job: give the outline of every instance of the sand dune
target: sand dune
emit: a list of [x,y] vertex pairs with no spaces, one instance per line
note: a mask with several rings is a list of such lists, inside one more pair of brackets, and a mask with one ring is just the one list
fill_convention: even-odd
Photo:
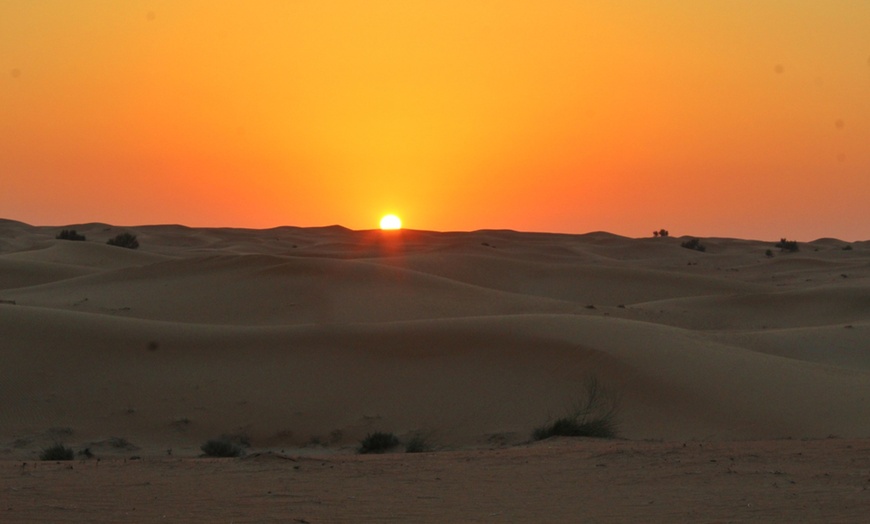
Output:
[[[770,483],[757,476],[762,456],[776,488],[786,467],[812,497],[823,496],[844,515],[862,514],[862,504],[841,494],[857,480],[841,472],[868,443],[825,437],[868,439],[870,430],[870,244],[824,239],[802,245],[799,253],[782,253],[766,241],[703,238],[704,253],[680,247],[685,238],[631,239],[605,233],[562,235],[493,230],[464,233],[353,231],[337,226],[254,230],[94,224],[63,226],[88,236],[84,243],[54,239],[60,229],[0,220],[0,460],[0,490],[13,495],[5,511],[10,521],[67,520],[137,520],[129,511],[92,502],[84,509],[76,478],[110,493],[117,486],[154,484],[170,515],[186,511],[182,498],[197,498],[184,486],[221,485],[241,475],[272,494],[291,471],[322,465],[311,490],[356,490],[364,477],[369,500],[387,503],[397,493],[391,483],[371,479],[401,478],[415,501],[402,512],[350,505],[345,499],[292,507],[332,522],[406,517],[416,521],[498,520],[505,515],[540,521],[544,510],[558,522],[577,514],[602,520],[672,520],[680,515],[774,520],[794,509],[787,502],[734,512],[707,508],[708,497],[677,479],[698,477],[701,465],[730,463],[704,477],[713,493],[723,489],[741,502]],[[611,444],[553,441],[528,445],[533,428],[562,415],[582,397],[591,376],[619,401],[619,440]],[[390,431],[405,439],[421,434],[438,452],[410,460],[353,457],[359,440],[372,431]],[[78,463],[77,477],[31,465],[41,449],[59,441],[104,460]],[[251,442],[252,461],[226,463],[197,460],[203,441],[224,434],[243,436]],[[588,478],[621,487],[633,505],[615,516],[613,499],[602,493],[577,508],[564,503],[565,485],[580,486]],[[269,497],[242,512],[216,504],[200,515],[286,519],[286,508]],[[32,505],[17,490],[43,493],[26,480],[51,476],[54,506]],[[520,475],[537,495],[520,506],[504,495]],[[672,491],[687,492],[685,512],[649,509],[650,500],[673,500]],[[136,233],[142,246],[136,251],[106,245],[106,240],[122,232]],[[478,479],[457,492],[420,477]],[[820,484],[815,472],[830,467],[841,484]],[[568,458],[589,469],[576,478],[564,474]],[[454,514],[419,502],[426,499],[450,501]],[[798,476],[794,456],[805,462]]]
[[747,292],[760,289],[756,285],[703,275],[682,274],[671,271],[633,267],[630,263],[611,261],[580,262],[567,260],[552,262],[545,260],[524,260],[509,256],[491,256],[451,254],[413,256],[395,263],[427,273],[441,275],[450,279],[521,294],[546,297],[583,304],[618,306],[666,298]]
[[753,350],[795,359],[852,369],[865,369],[870,367],[870,349],[868,345],[870,326],[866,321],[860,324],[793,328],[732,333],[725,335],[734,344]]
[[328,438],[337,446],[351,446],[367,432],[382,428],[406,435],[420,430],[449,446],[484,444],[490,439],[514,443],[528,440],[530,429],[565,410],[583,392],[579,384],[592,373],[621,391],[624,403],[622,433],[629,438],[766,438],[795,436],[863,435],[870,431],[865,400],[870,391],[865,368],[837,368],[701,340],[692,332],[641,322],[573,315],[527,315],[362,324],[252,327],[197,325],[148,321],[20,306],[4,306],[2,329],[12,347],[25,348],[7,356],[4,383],[16,390],[15,400],[7,399],[5,426],[19,436],[39,436],[40,426],[71,428],[79,438],[94,442],[109,436],[123,436],[141,446],[195,448],[210,435],[242,430],[263,445],[301,447],[314,438]]
[[32,286],[50,282],[65,280],[95,272],[86,268],[77,268],[59,264],[19,260],[9,257],[2,257],[0,261],[0,289],[5,289]]
[[214,255],[112,271],[68,281],[53,283],[7,293],[16,303],[153,319],[222,324],[276,324],[367,322],[517,313],[525,311],[567,311],[574,308],[571,304],[488,289],[409,270],[385,267],[356,259],[348,260],[297,257],[284,258],[267,255]]
[[4,259],[12,260],[38,262],[97,269],[103,271],[127,267],[140,266],[159,261],[164,260],[166,257],[136,250],[126,249],[122,251],[114,247],[100,243],[72,241],[57,241],[41,249],[28,250],[5,255]]
[[651,317],[657,315],[661,322],[698,330],[713,329],[758,329],[837,325],[841,326],[865,321],[870,315],[870,286],[858,284],[850,287],[838,286],[825,286],[809,289],[739,295],[681,298],[638,304],[635,308],[648,312]]
[[[728,439],[843,436],[860,438],[870,434],[870,355],[866,343],[870,320],[870,252],[865,244],[820,240],[795,253],[764,256],[771,243],[709,238],[705,254],[680,247],[681,238],[631,239],[603,233],[559,235],[495,231],[463,233],[352,231],[340,227],[249,230],[152,226],[121,228],[100,224],[70,226],[89,236],[86,242],[54,240],[57,229],[4,221],[0,263],[0,330],[3,334],[1,454],[29,458],[52,439],[99,447],[115,436],[146,454],[177,453],[195,455],[202,440],[222,433],[245,432],[259,448],[299,448],[315,442],[349,450],[370,430],[426,434],[443,449],[526,442],[533,428],[560,414],[581,396],[584,381],[593,375],[621,396],[621,434],[628,439]],[[134,251],[105,245],[105,240],[123,230],[138,234],[142,246]]]

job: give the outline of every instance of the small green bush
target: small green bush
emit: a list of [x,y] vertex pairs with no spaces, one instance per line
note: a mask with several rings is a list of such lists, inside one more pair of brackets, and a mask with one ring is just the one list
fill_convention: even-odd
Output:
[[541,440],[555,436],[581,436],[603,438],[613,438],[617,436],[618,425],[619,395],[604,387],[594,377],[587,380],[583,398],[570,410],[567,415],[535,429],[532,435],[533,440]]
[[44,448],[40,454],[40,459],[44,461],[65,461],[74,459],[74,452],[71,448],[65,447],[63,444],[57,443],[47,448]]
[[216,439],[210,439],[200,447],[206,457],[238,457],[244,454],[244,451],[242,446],[234,442],[229,438],[225,437],[221,437]]
[[358,450],[359,454],[374,453],[383,453],[397,447],[400,443],[399,439],[392,433],[376,432],[367,435],[360,443]]
[[76,230],[68,230],[64,229],[55,238],[58,239],[76,241],[85,241],[86,237],[77,233]]
[[107,241],[107,244],[110,245],[132,249],[136,249],[139,247],[139,243],[135,235],[128,233],[122,233]]
[[680,244],[684,248],[695,250],[702,252],[706,252],[706,247],[701,244],[699,239],[693,238]]

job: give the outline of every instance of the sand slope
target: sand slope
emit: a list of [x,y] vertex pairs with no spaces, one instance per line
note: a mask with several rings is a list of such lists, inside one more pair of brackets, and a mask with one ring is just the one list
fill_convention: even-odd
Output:
[[[65,226],[88,236],[85,242],[55,240],[59,229],[2,221],[0,225],[0,404],[0,456],[30,458],[54,439],[99,450],[106,456],[177,454],[195,456],[203,440],[224,433],[244,433],[260,449],[299,448],[313,443],[350,451],[368,431],[383,430],[406,436],[421,432],[442,449],[526,442],[533,428],[560,414],[582,394],[584,380],[593,375],[621,396],[621,435],[631,439],[750,439],[870,436],[870,245],[826,239],[802,245],[799,253],[764,256],[773,243],[731,239],[705,239],[706,253],[681,248],[679,238],[630,239],[604,233],[561,235],[492,231],[463,233],[351,231],[344,228],[196,229],[179,226],[115,227],[103,224]],[[105,245],[105,240],[124,230],[137,234],[142,247],[135,251]]]

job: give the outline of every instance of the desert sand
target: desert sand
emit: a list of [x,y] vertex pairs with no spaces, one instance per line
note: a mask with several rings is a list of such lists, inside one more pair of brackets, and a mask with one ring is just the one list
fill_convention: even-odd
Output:
[[[754,521],[788,520],[859,522],[870,507],[870,243],[815,239],[791,254],[773,247],[774,241],[702,238],[705,253],[680,247],[689,237],[631,239],[601,232],[573,235],[490,230],[473,232],[355,231],[337,227],[256,230],[90,224],[42,227],[2,219],[0,239],[0,521],[70,521],[334,522],[369,521],[493,522]],[[590,376],[619,394],[619,439],[558,438],[530,443],[531,430],[564,413],[581,395]],[[425,438],[435,449],[421,454],[356,455],[359,440],[374,430]],[[199,458],[202,442],[223,434],[244,436],[251,445],[243,459]],[[56,441],[94,456],[61,463],[37,461],[41,450]],[[142,246],[134,251],[105,244],[121,231],[136,234]],[[84,243],[54,238],[64,228],[86,235]]]

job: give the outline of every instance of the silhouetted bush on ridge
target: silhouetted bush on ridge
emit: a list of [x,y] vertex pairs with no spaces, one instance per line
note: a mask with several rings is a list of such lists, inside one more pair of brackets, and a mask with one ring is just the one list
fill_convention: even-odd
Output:
[[684,248],[696,250],[702,252],[706,252],[706,247],[701,244],[699,239],[693,238],[680,244]]
[[107,244],[131,249],[136,249],[139,247],[139,243],[135,235],[128,233],[122,233],[107,241]]
[[86,241],[86,236],[78,234],[76,230],[72,229],[70,230],[64,229],[55,238],[58,239],[76,241]]
[[799,251],[799,247],[797,241],[790,241],[783,237],[779,242],[775,244],[775,247],[779,247],[781,251],[795,252]]

